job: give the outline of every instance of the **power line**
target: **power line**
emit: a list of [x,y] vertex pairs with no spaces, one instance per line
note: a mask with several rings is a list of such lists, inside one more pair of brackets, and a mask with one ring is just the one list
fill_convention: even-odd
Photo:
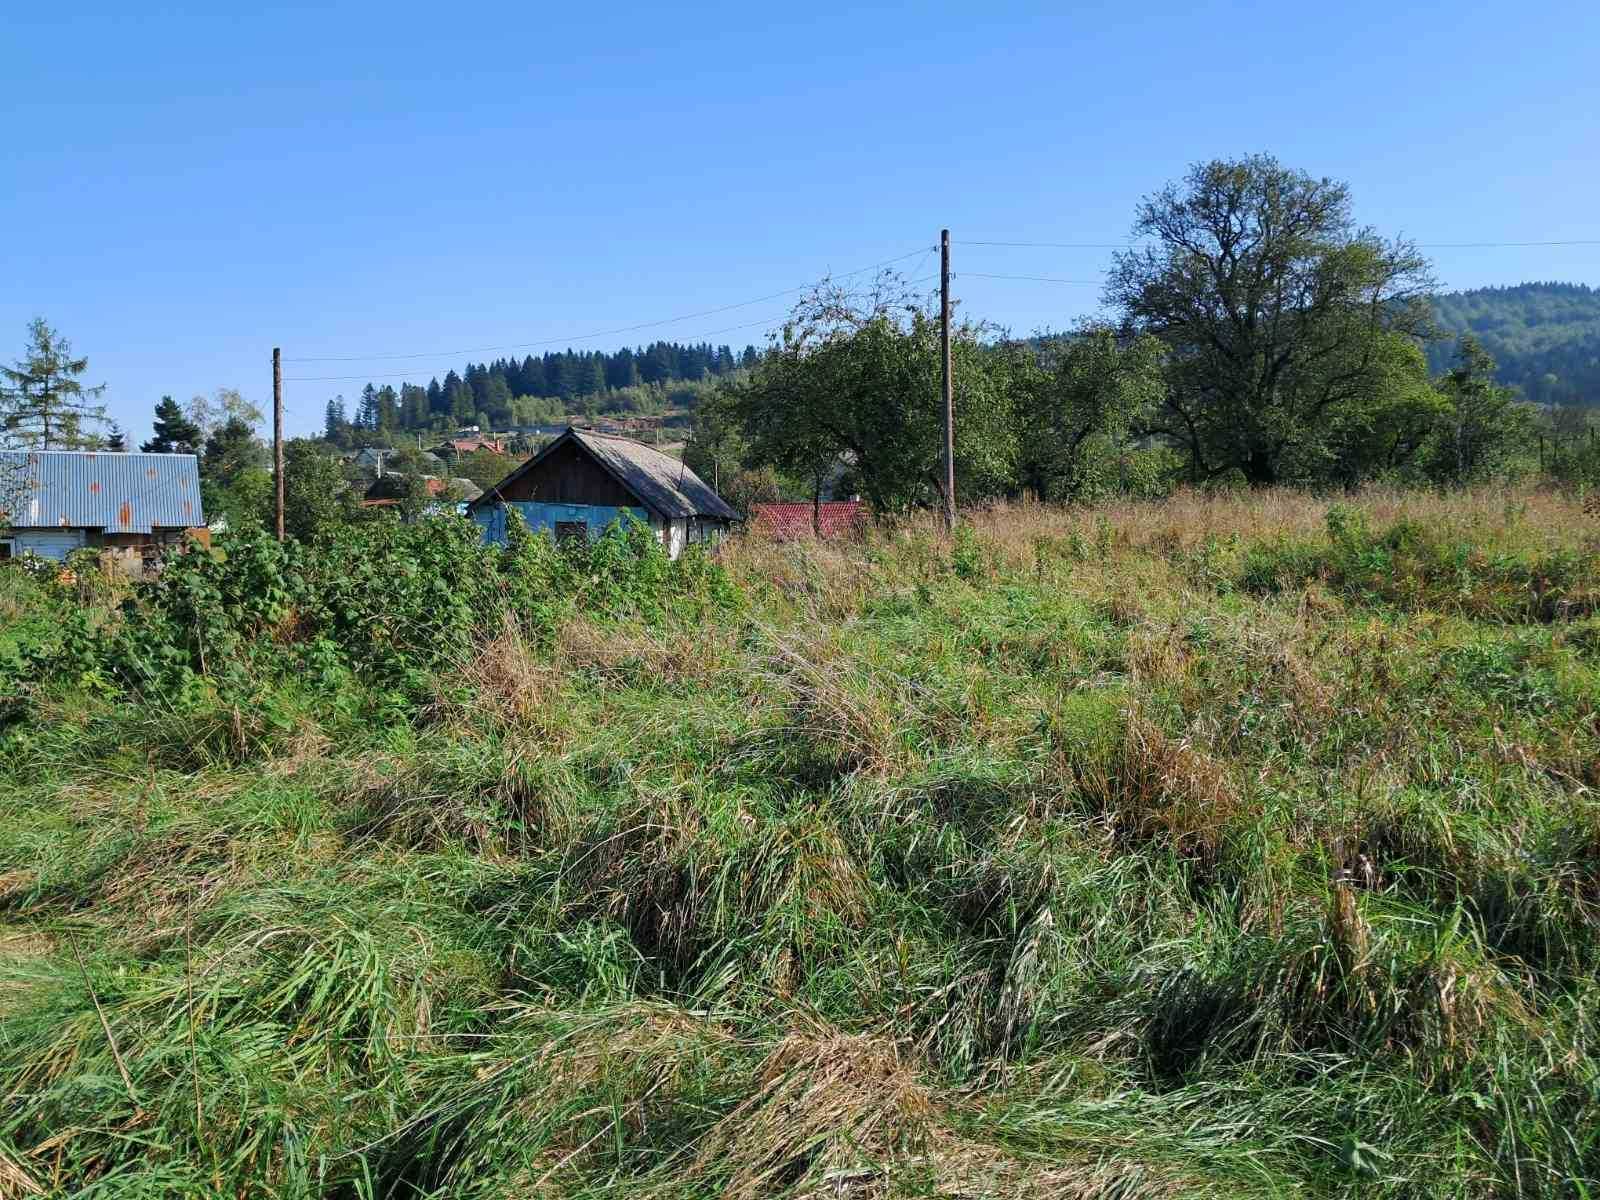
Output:
[[[1600,246],[1600,239],[1567,239],[1538,241],[1492,241],[1416,243],[1418,249],[1521,248],[1579,246]],[[962,241],[955,244],[970,246],[1066,249],[1130,249],[1136,246],[1135,242],[1076,243],[1019,241],[980,240],[976,241]]]
[[1600,246],[1600,239],[1581,239],[1579,240],[1478,242],[1465,242],[1417,243],[1419,248],[1443,249],[1488,248],[1550,247],[1571,246]]
[[[413,377],[413,373],[385,376],[374,376],[369,374],[288,378],[284,382],[316,382],[367,381],[376,382],[408,379]],[[725,333],[762,326],[770,326],[782,320],[785,314],[776,315],[746,323],[692,335],[687,340],[697,340]],[[557,341],[573,341],[581,339],[558,339]],[[473,353],[470,351],[462,351],[457,354]],[[333,360],[337,361],[362,361],[360,360]],[[455,362],[456,358],[450,358],[451,363]]]
[[1097,243],[1032,242],[1028,241],[962,240],[954,244],[966,246],[1077,249],[1124,249],[1132,247],[1132,243],[1125,242],[1111,243],[1107,242]]
[[929,252],[925,247],[874,264],[837,275],[828,274],[804,284],[748,300],[669,318],[585,334],[547,339],[525,343],[478,347],[438,352],[379,354],[352,356],[296,357],[283,360],[292,363],[345,362],[458,358],[464,355],[529,348],[588,340],[638,331],[730,311],[801,292],[831,278],[847,278],[886,267]]
[[[321,382],[347,382],[358,381],[373,382],[406,381],[414,376],[410,374],[383,376],[374,376],[370,374],[285,378],[284,383]],[[779,313],[755,321],[689,335],[690,341],[708,338],[720,334],[764,326],[770,328],[784,320],[789,314]],[[908,285],[927,282],[937,277],[933,273],[907,281]]]
[[1080,280],[1028,275],[998,274],[974,272],[961,272],[953,275],[954,278],[977,278],[1003,280],[1032,281],[1081,286],[1100,286],[1103,280]]

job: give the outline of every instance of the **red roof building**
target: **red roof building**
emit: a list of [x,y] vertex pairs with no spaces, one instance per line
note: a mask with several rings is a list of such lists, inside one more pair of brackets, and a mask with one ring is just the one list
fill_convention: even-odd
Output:
[[499,439],[473,438],[459,438],[446,441],[432,450],[434,454],[442,456],[471,454],[479,450],[487,450],[497,453],[505,453],[505,443]]
[[[813,526],[813,505],[808,502],[791,503],[759,503],[752,505],[750,520],[751,529],[774,540],[781,541],[813,537],[815,533]],[[866,511],[862,500],[822,502],[817,517],[817,524],[823,538],[850,536],[860,532],[866,525]]]

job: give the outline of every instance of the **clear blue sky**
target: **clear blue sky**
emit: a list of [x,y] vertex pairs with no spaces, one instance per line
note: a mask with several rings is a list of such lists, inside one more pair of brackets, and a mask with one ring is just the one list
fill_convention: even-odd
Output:
[[[942,224],[956,237],[957,290],[968,312],[1023,332],[1062,326],[1096,306],[1097,288],[974,278],[974,272],[1094,279],[1110,251],[968,247],[961,240],[1104,242],[1126,237],[1135,201],[1202,158],[1267,150],[1294,166],[1350,182],[1362,221],[1427,242],[1600,239],[1600,6],[1588,0],[1517,5],[1479,3],[903,5],[433,4],[137,5],[90,2],[10,7],[0,31],[0,271],[0,358],[20,353],[27,319],[42,314],[88,355],[115,417],[142,439],[154,401],[232,385],[260,404],[270,399],[269,347],[290,357],[422,353],[562,338],[727,305],[932,245]],[[1441,282],[1452,287],[1553,278],[1600,284],[1600,247],[1431,250]],[[660,337],[743,344],[787,306],[780,300],[577,346],[599,349]],[[286,376],[427,377],[461,361],[448,355],[405,362],[289,363]],[[355,380],[288,384],[291,432],[316,429],[327,396],[360,390]]]

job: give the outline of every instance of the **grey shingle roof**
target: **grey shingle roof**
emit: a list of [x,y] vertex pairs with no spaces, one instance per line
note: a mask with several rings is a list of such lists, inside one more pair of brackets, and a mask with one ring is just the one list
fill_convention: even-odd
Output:
[[477,503],[492,503],[498,490],[515,478],[531,470],[570,438],[587,450],[607,471],[649,507],[668,518],[706,516],[728,520],[740,520],[739,514],[727,504],[684,463],[650,446],[626,438],[571,428],[484,494]]
[[187,455],[66,451],[0,450],[0,510],[6,510],[5,521],[16,528],[75,527],[100,528],[116,533],[149,533],[153,527],[196,527],[204,524],[196,456]]

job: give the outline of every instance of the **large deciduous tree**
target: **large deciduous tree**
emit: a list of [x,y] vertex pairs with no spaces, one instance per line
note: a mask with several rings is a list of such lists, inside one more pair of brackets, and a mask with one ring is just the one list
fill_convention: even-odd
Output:
[[94,402],[104,391],[104,385],[86,386],[79,379],[87,370],[87,357],[73,357],[70,342],[39,317],[28,325],[28,344],[22,357],[10,366],[0,366],[0,434],[9,445],[40,449],[75,449],[98,448],[104,440],[92,427],[106,424],[105,407]]
[[218,388],[210,397],[198,393],[192,397],[186,408],[187,417],[199,432],[194,445],[203,447],[219,429],[236,420],[253,429],[261,425],[265,418],[264,412],[235,388]]
[[1017,414],[1020,425],[1017,487],[1041,499],[1055,501],[1084,498],[1096,476],[1096,451],[1102,459],[1112,444],[1120,442],[1137,415],[1149,411],[1163,397],[1163,347],[1147,334],[1124,340],[1107,327],[1090,324],[1068,337],[1047,339],[1040,346],[1034,363],[1019,372]]
[[[814,495],[839,470],[882,512],[936,503],[942,494],[942,413],[938,322],[895,280],[886,280],[861,297],[828,284],[803,298],[772,351],[762,358],[747,380],[730,384],[723,399],[749,440],[751,462],[771,465],[809,483]],[[992,496],[1008,488],[1016,456],[1016,431],[1010,418],[1012,354],[981,344],[976,327],[964,324],[953,331],[957,490],[962,497]]]
[[1431,329],[1427,300],[1432,283],[1426,262],[1409,243],[1385,240],[1354,223],[1347,186],[1285,167],[1269,155],[1200,163],[1183,180],[1146,198],[1139,208],[1133,233],[1151,244],[1117,254],[1107,287],[1106,300],[1121,310],[1130,329],[1159,337],[1168,347],[1169,387],[1146,427],[1168,436],[1187,451],[1197,481],[1237,470],[1253,485],[1314,478],[1328,457],[1321,444],[1352,410],[1404,399],[1410,385],[1396,390],[1392,335],[1425,338]]

